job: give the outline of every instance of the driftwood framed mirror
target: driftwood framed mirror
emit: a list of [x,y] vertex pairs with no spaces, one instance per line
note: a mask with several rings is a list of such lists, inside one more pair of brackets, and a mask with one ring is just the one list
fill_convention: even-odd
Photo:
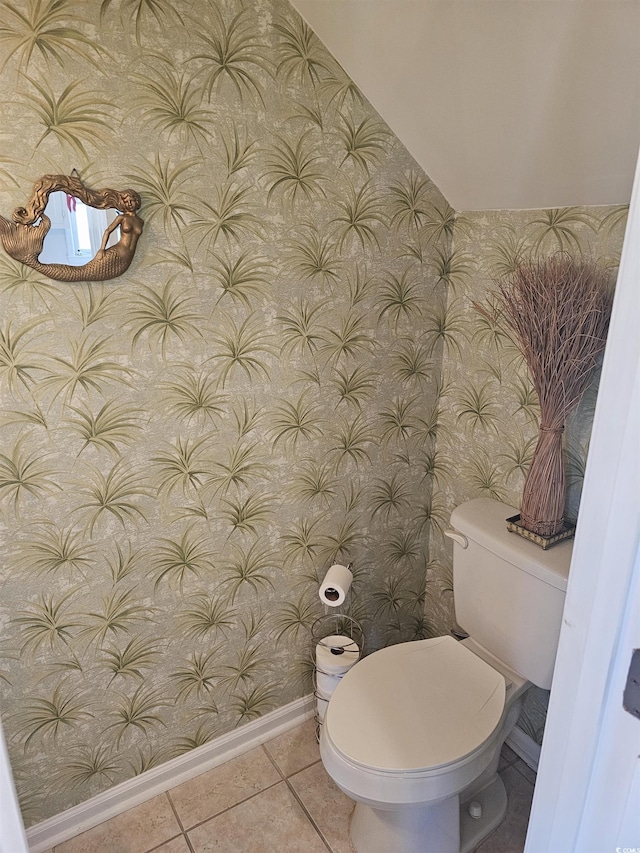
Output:
[[143,230],[143,220],[137,215],[142,201],[136,191],[129,189],[119,191],[111,189],[93,190],[85,187],[78,175],[45,175],[35,184],[32,195],[26,205],[15,209],[11,221],[0,215],[0,241],[4,249],[10,256],[52,279],[68,282],[101,281],[116,278],[127,270],[134,256],[138,240]]

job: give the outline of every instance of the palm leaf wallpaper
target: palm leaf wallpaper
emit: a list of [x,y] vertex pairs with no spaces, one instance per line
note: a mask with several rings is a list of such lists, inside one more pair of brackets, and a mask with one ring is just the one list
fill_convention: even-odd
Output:
[[[486,494],[518,504],[536,430],[536,400],[516,349],[470,305],[523,254],[563,250],[594,255],[615,270],[624,230],[625,208],[456,213],[285,0],[112,0],[18,0],[0,3],[0,107],[3,116],[0,209],[6,215],[24,201],[38,176],[78,169],[87,185],[137,188],[143,199],[144,235],[127,276],[102,284],[62,285],[0,255],[0,484],[2,716],[26,823],[31,825],[311,691],[311,624],[323,611],[317,596],[318,583],[333,560],[352,561],[355,577],[350,610],[364,625],[369,648],[447,632],[453,625],[450,552],[441,533],[454,506],[467,498]],[[567,434],[571,507],[577,510],[595,390],[573,416]],[[539,739],[544,696],[523,722]]]

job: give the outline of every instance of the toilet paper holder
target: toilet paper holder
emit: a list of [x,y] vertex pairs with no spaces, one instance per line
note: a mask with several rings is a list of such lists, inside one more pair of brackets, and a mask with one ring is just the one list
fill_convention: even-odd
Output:
[[[314,646],[331,636],[344,635],[357,644],[360,650],[360,656],[364,656],[364,644],[365,640],[362,625],[354,618],[346,614],[335,614],[331,613],[319,617],[311,625],[311,635]],[[329,646],[333,655],[339,655],[344,652],[344,648],[337,646],[335,652],[333,647]]]
[[[316,739],[319,741],[325,711],[332,691],[346,672],[361,659],[364,653],[365,638],[361,624],[354,618],[345,614],[327,614],[315,620],[311,627],[311,634],[314,645],[315,661],[313,672],[313,684],[317,711],[315,715],[316,731]],[[320,647],[326,649],[331,657],[329,662],[325,651],[319,656]],[[325,663],[320,666],[318,661],[324,657]]]

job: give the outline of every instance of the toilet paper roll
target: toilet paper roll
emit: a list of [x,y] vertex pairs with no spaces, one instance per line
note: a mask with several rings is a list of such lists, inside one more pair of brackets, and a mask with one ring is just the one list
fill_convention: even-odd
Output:
[[333,607],[339,606],[345,601],[346,595],[352,583],[353,576],[349,568],[339,564],[334,564],[330,568],[320,586],[319,595],[322,602],[327,605]]
[[332,675],[316,670],[316,695],[322,698],[329,699],[333,692],[340,682],[343,676],[341,675]]
[[322,722],[324,718],[328,704],[328,700],[318,696],[317,699],[317,711],[319,720]]
[[360,658],[360,649],[356,642],[350,637],[343,635],[331,635],[322,639],[316,646],[315,654],[317,671],[330,675],[344,675]]

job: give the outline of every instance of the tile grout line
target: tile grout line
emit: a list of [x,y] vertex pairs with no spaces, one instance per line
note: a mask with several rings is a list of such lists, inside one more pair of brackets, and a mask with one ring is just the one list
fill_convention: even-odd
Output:
[[528,767],[525,762],[516,760],[510,767],[511,767],[527,782],[533,787],[535,787],[535,780],[532,781],[520,768],[518,765],[520,763],[524,765],[529,771],[534,773],[537,777],[537,774]]
[[261,744],[261,748],[265,753],[267,757],[270,762],[274,767],[278,773],[282,781],[286,781],[286,777],[283,770],[280,767],[275,759],[271,754],[267,748],[266,744]]
[[[242,804],[256,797],[275,786],[284,782],[288,789],[292,794],[302,809],[305,816],[309,821],[314,829],[329,852],[333,853],[332,849],[312,818],[306,807],[288,781],[287,777],[267,750],[261,745],[270,762],[276,770],[280,778],[275,782],[226,808],[189,827],[188,829],[184,829],[182,833],[186,840],[191,853],[195,853],[191,844],[188,833]],[[168,791],[167,794],[175,813],[175,808]],[[176,816],[181,827],[185,826],[179,818],[176,811]],[[309,767],[318,762],[313,762]]]
[[[280,768],[274,756],[272,756],[267,747],[267,743],[261,744],[275,768],[280,774],[284,782],[288,777],[283,769]],[[289,775],[294,776],[321,762],[319,756],[317,759],[297,769]]]
[[502,760],[500,765],[501,769],[505,769],[514,765],[519,759],[518,755],[514,753],[513,757],[508,759],[504,757],[501,751],[500,759]]
[[171,797],[170,793],[171,789],[165,792],[168,799],[173,812],[175,816],[190,853],[195,853],[193,847],[185,829],[177,809]]
[[[145,851],[145,853],[154,853],[159,850],[163,848],[166,844],[175,840],[181,837],[185,838],[188,848],[189,846],[190,853],[193,853],[193,850],[188,841],[184,833],[178,833],[155,846]],[[55,853],[55,849],[51,852]]]
[[208,822],[232,810],[238,806],[246,803],[275,786],[286,780],[280,779],[279,780],[246,797],[214,814],[210,815],[185,829],[184,834],[186,835],[193,830],[202,826]]
[[334,853],[330,845],[301,798],[293,787],[288,778],[284,780],[287,787],[303,811],[308,820],[317,833],[318,835],[329,851],[329,853]]
[[182,822],[182,821],[176,808],[170,795],[170,789],[164,792],[168,800],[175,817],[182,833],[186,832]]
[[[266,744],[261,744],[267,756],[278,772],[290,792],[301,808],[304,814],[330,853],[334,853],[332,849],[324,835],[318,826],[301,798],[295,790],[287,777],[267,748]],[[296,771],[296,773],[300,772],[313,766],[319,762],[313,762],[306,767]]]

